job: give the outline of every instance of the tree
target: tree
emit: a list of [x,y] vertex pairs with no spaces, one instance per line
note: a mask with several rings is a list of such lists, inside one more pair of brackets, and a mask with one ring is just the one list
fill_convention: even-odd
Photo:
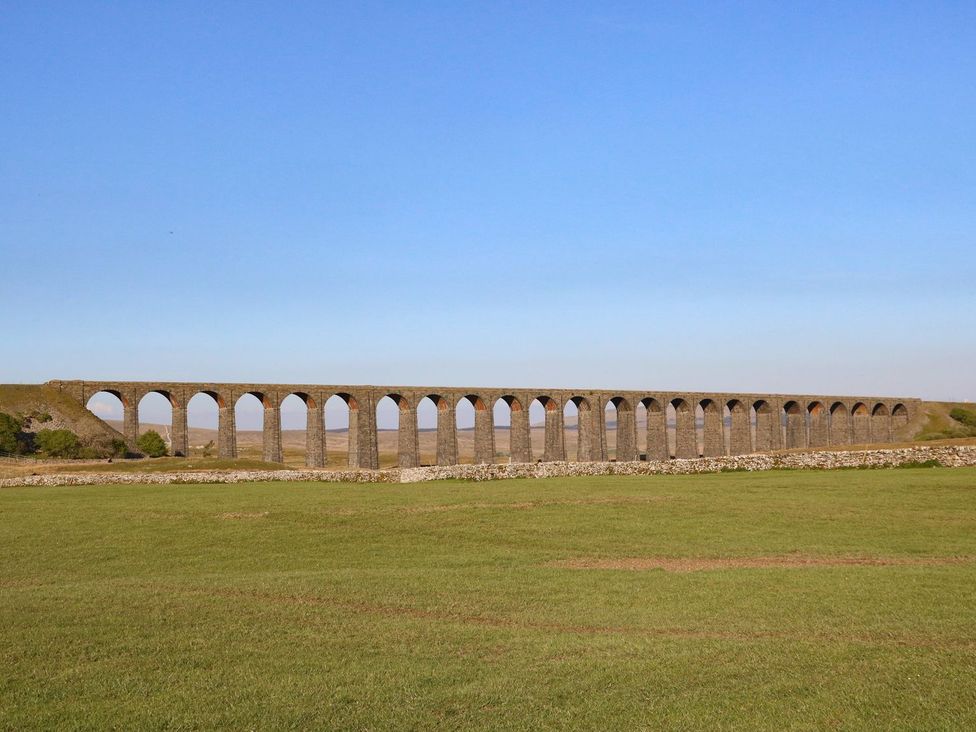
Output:
[[138,438],[137,445],[140,451],[150,457],[160,457],[167,455],[167,447],[165,442],[158,432],[149,429]]
[[40,452],[49,457],[62,458],[74,458],[78,456],[81,446],[77,436],[71,431],[64,429],[53,430],[45,429],[39,431],[35,437],[36,444]]
[[25,420],[21,414],[14,416],[0,412],[0,454],[19,455],[27,455],[34,452],[34,434],[24,431]]
[[0,413],[0,454],[20,454],[22,442],[21,433],[23,425],[22,421],[10,415],[4,413]]

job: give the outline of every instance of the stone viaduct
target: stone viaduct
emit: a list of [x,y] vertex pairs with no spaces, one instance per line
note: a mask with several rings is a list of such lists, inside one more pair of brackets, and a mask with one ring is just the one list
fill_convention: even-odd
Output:
[[[85,406],[94,393],[107,392],[116,396],[123,404],[123,435],[134,449],[139,432],[138,404],[145,395],[154,392],[168,399],[172,408],[172,453],[188,455],[187,404],[197,393],[211,396],[218,408],[218,457],[237,457],[235,410],[238,398],[251,393],[263,403],[263,459],[272,462],[282,462],[280,404],[289,395],[297,395],[307,406],[306,462],[309,467],[325,467],[327,460],[324,404],[333,396],[339,396],[349,408],[348,466],[374,469],[378,467],[376,404],[387,396],[399,407],[398,463],[402,468],[419,466],[417,406],[426,397],[437,407],[436,464],[453,466],[458,460],[455,408],[464,399],[474,407],[475,463],[495,462],[493,406],[501,399],[511,408],[511,462],[566,460],[564,408],[571,401],[578,410],[576,457],[583,462],[608,460],[606,410],[611,405],[616,411],[617,461],[707,457],[787,449],[890,442],[917,414],[920,401],[915,398],[794,394],[719,393],[551,389],[204,383],[106,381],[53,381],[47,383]],[[545,410],[543,455],[533,455],[530,437],[529,406],[537,400]],[[637,409],[646,408],[646,439],[638,444]],[[674,451],[669,447],[667,414],[673,409]]]

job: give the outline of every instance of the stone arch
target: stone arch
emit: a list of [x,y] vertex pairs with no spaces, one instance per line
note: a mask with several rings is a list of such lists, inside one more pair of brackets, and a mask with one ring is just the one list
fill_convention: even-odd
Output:
[[807,446],[806,437],[806,412],[797,401],[790,400],[783,404],[783,410],[786,416],[786,437],[785,446],[787,449],[796,448],[804,448]]
[[419,396],[416,405],[418,444],[418,458],[421,466],[437,465],[437,433],[439,411],[436,401],[427,395]]
[[478,395],[468,395],[468,399],[473,401],[475,408],[475,446],[476,462],[480,464],[491,464],[495,462],[496,447],[495,442],[495,422],[493,404],[490,397]]
[[493,410],[488,408],[488,403],[479,394],[466,394],[459,399],[459,404],[466,402],[473,408],[473,423],[472,427],[473,445],[473,462],[477,464],[488,464],[493,462],[495,449],[494,444],[494,429]]
[[[544,419],[544,428],[542,434],[542,461],[554,461],[565,460],[565,452],[563,414],[559,401],[551,396],[543,394],[535,396],[530,402],[530,411],[536,403],[542,408]],[[533,445],[533,455],[537,454],[535,445]]]
[[[389,464],[404,468],[418,467],[419,463],[419,447],[417,433],[416,409],[407,397],[399,393],[386,393],[377,400],[376,406],[377,414],[377,435],[379,456],[395,453],[396,459],[389,459]],[[387,400],[396,407],[386,416],[387,420],[396,419],[396,429],[390,428],[381,431],[379,427],[379,413]],[[389,438],[394,430],[397,436],[391,441],[383,440],[384,437]],[[380,467],[387,467],[381,462]]]
[[85,407],[96,416],[107,422],[119,422],[123,428],[117,431],[124,432],[124,425],[127,409],[131,408],[128,397],[121,391],[110,388],[106,388],[91,394],[85,402]]
[[905,404],[901,403],[896,403],[891,410],[891,431],[893,439],[907,439],[909,436],[903,433],[909,422],[909,413]]
[[669,404],[674,410],[675,435],[674,444],[674,457],[681,459],[698,458],[698,452],[695,419],[695,408],[692,403],[683,398],[677,397],[671,400]]
[[202,389],[189,394],[185,407],[188,437],[190,426],[212,429],[216,428],[215,446],[210,444],[210,439],[201,440],[202,444],[188,446],[188,452],[203,457],[208,457],[214,454],[220,459],[232,459],[237,457],[236,430],[233,405],[228,402],[224,395],[214,390]]
[[750,418],[750,410],[745,403],[738,399],[731,399],[726,402],[726,409],[728,410],[729,430],[728,448],[731,455],[740,455],[752,453],[752,440]]
[[840,401],[836,401],[830,406],[829,415],[829,441],[831,445],[850,445],[852,440],[850,415],[847,405]]
[[430,393],[423,396],[421,401],[427,400],[432,403],[436,409],[436,435],[435,439],[436,447],[436,464],[442,466],[456,465],[458,461],[458,451],[456,427],[456,414],[455,403],[452,396],[436,393]]
[[852,432],[852,439],[854,444],[862,445],[870,443],[871,439],[871,417],[870,412],[866,404],[862,402],[856,402],[851,410]]
[[609,423],[606,419],[607,412],[612,406],[614,423],[612,459],[618,462],[636,461],[638,457],[637,440],[637,416],[636,411],[630,400],[622,396],[613,396],[607,402],[604,414],[606,427],[607,456],[609,460],[611,453],[611,444]]
[[[520,463],[531,462],[530,426],[528,410],[519,398],[511,394],[506,394],[497,398],[493,406],[494,431],[496,441],[503,443],[507,442],[507,452],[510,463]],[[496,455],[506,454],[501,445],[496,443]],[[498,425],[504,425],[506,415],[508,419],[508,432]]]
[[886,443],[891,441],[891,427],[890,414],[887,406],[883,403],[876,403],[871,411],[871,441],[875,443]]
[[811,402],[807,406],[807,424],[808,446],[812,448],[818,448],[828,446],[828,412],[824,405],[821,401],[816,400]]
[[[600,403],[584,396],[574,395],[567,399],[562,411],[564,431],[567,425],[566,415],[571,406],[576,412],[576,453],[575,457],[578,462],[593,462],[602,460],[606,452],[606,439],[604,435],[604,429],[603,416],[600,412]],[[564,459],[569,459],[569,452],[565,447],[564,441]]]
[[[324,450],[327,456],[330,448],[340,454],[345,453],[345,463],[348,468],[359,468],[359,423],[360,409],[359,400],[350,393],[336,392],[325,397],[323,418]],[[345,438],[343,445],[343,433]]]
[[668,459],[670,455],[665,407],[656,399],[652,397],[645,397],[639,402],[644,406],[646,414],[646,433],[644,445],[645,459],[659,461]]
[[[578,462],[593,461],[592,448],[593,444],[594,414],[598,406],[591,404],[590,400],[582,396],[572,396],[566,400],[563,409],[563,431],[572,431],[571,422],[575,415],[576,444],[575,453],[572,457]],[[565,459],[569,460],[572,456],[567,444]]]
[[326,464],[324,404],[319,403],[309,392],[295,391],[285,396],[281,403],[283,429],[298,429],[298,423],[293,425],[286,423],[286,415],[289,422],[291,418],[286,409],[286,401],[297,399],[302,403],[305,409],[304,418],[304,460],[306,467],[322,467]]
[[[244,424],[255,427],[260,421],[261,439],[261,459],[266,462],[279,463],[283,461],[281,442],[280,419],[279,405],[271,395],[265,392],[257,390],[249,390],[239,395],[235,401],[234,408],[235,432],[239,438],[241,430],[240,425],[243,417]],[[259,417],[255,415],[255,410],[248,397],[252,397],[257,400],[261,408]]]
[[139,432],[138,419],[138,398],[133,394],[125,392],[120,384],[120,388],[109,386],[90,394],[84,399],[84,391],[80,398],[86,408],[100,419],[107,423],[116,422],[108,425],[121,434],[124,439],[126,456],[137,454],[137,444]]
[[[140,436],[151,428],[144,425],[154,424],[159,426],[158,432],[166,443],[169,455],[185,457],[188,451],[186,436],[186,426],[185,411],[181,411],[182,417],[177,414],[177,408],[181,408],[178,401],[172,393],[163,389],[150,389],[139,396],[135,406]],[[169,423],[167,424],[163,413],[169,411]]]
[[282,394],[279,404],[279,417],[283,462],[287,454],[288,462],[294,462],[297,458],[297,453],[301,453],[302,462],[307,464],[308,446],[307,442],[308,432],[307,428],[309,408],[306,400],[307,394],[292,393]]
[[706,398],[699,401],[698,406],[701,410],[702,424],[701,447],[701,454],[706,457],[716,457],[725,455],[723,419],[723,412],[720,403],[710,398]]
[[770,452],[777,443],[776,438],[776,433],[779,429],[779,420],[772,406],[767,400],[759,399],[754,402],[752,407],[755,412],[755,452]]
[[514,463],[532,463],[531,423],[529,419],[529,410],[527,404],[523,404],[521,399],[512,394],[507,394],[498,398],[508,404],[510,420],[509,427],[509,460]]

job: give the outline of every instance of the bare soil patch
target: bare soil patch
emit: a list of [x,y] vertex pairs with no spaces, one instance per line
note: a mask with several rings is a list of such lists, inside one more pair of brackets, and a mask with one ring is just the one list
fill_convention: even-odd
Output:
[[407,513],[415,514],[484,509],[497,510],[530,510],[558,506],[634,505],[641,504],[650,504],[667,500],[667,496],[652,496],[648,497],[606,497],[596,498],[537,500],[505,503],[477,502],[472,502],[452,504],[440,504],[402,508],[397,510]]
[[870,567],[901,566],[932,566],[973,562],[972,557],[877,557],[855,556],[820,556],[793,554],[778,556],[718,558],[664,557],[606,558],[577,558],[551,562],[547,566],[569,569],[600,569],[636,571],[657,570],[681,573],[716,570],[739,569],[838,567],[865,566]]
[[275,605],[321,606],[343,612],[430,621],[434,623],[457,623],[487,627],[585,635],[610,634],[638,635],[652,637],[712,640],[748,641],[775,639],[804,642],[814,639],[820,641],[933,648],[944,647],[970,649],[974,648],[974,639],[967,637],[947,640],[918,635],[825,633],[805,631],[801,633],[768,630],[734,631],[701,628],[629,626],[578,624],[529,620],[486,613],[467,612],[443,608],[424,608],[336,598],[301,593],[273,592],[229,587],[223,588],[162,585],[138,585],[150,591],[248,600]]

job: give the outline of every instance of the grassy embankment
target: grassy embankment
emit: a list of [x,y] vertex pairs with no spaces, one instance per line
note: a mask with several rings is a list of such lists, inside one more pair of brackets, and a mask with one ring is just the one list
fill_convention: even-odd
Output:
[[[412,486],[291,484],[0,489],[0,728],[459,728],[503,729],[750,728],[974,728],[976,722],[976,469],[880,470],[425,484]],[[656,567],[662,558],[680,560],[668,570],[583,569],[594,564]]]

